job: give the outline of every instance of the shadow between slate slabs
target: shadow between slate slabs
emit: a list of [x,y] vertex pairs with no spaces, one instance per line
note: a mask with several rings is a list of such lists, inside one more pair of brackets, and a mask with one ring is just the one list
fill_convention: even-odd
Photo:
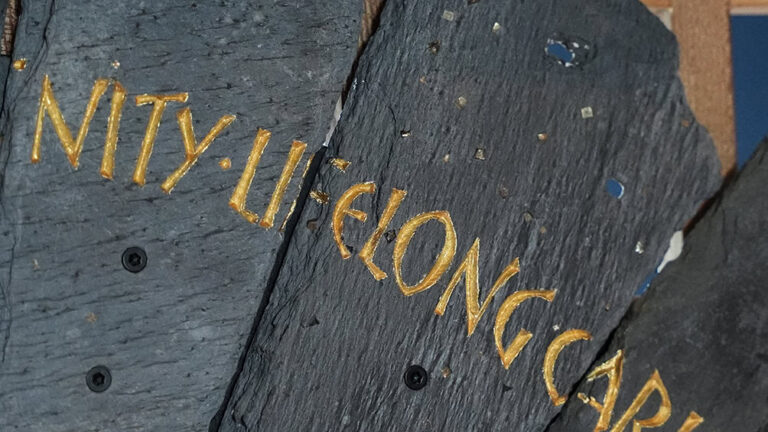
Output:
[[[684,103],[683,89],[677,77],[677,51],[673,35],[639,3],[620,0],[582,3],[548,0],[533,2],[453,4],[454,20],[442,19],[445,7],[429,2],[387,2],[378,31],[366,49],[329,153],[352,162],[345,174],[325,163],[313,187],[331,195],[331,205],[308,202],[223,419],[221,430],[304,431],[351,430],[542,431],[559,410],[548,400],[540,368],[547,345],[562,330],[581,327],[595,335],[591,343],[575,344],[557,372],[557,386],[565,395],[585,372],[625,312],[638,286],[659,262],[672,235],[719,186],[718,165],[713,144]],[[376,195],[362,195],[352,206],[369,214],[367,223],[345,218],[344,241],[356,254],[374,230],[393,187],[409,191],[388,229],[399,229],[407,219],[425,211],[449,210],[458,235],[458,248],[451,269],[430,290],[405,298],[395,283],[392,267],[393,241],[382,238],[374,260],[390,277],[377,283],[357,257],[342,261],[331,233],[331,217],[334,203],[349,186],[366,181],[376,181]],[[502,268],[519,256],[522,270],[497,295],[472,337],[467,338],[464,285],[458,287],[444,316],[432,313],[449,279],[475,238],[480,238],[480,283],[483,299]],[[535,335],[508,371],[503,368],[491,336],[494,317],[504,298],[512,292],[527,289],[557,289],[557,298],[550,304],[538,299],[523,304],[508,323],[505,344],[523,327]],[[443,244],[443,228],[432,221],[418,230],[406,252],[403,277],[411,285],[427,272]],[[546,42],[551,39],[588,41],[596,52],[576,67],[567,68],[545,54]],[[405,369],[414,364],[423,366],[430,376],[426,388],[410,391],[402,380]],[[618,179],[626,189],[619,200],[604,190],[609,178]],[[592,107],[593,118],[582,118],[583,107]],[[639,241],[645,253],[634,252]]]
[[[728,186],[687,238],[683,255],[655,279],[648,294],[636,304],[611,339],[606,352],[593,366],[601,364],[622,348],[625,355],[623,378],[613,417],[617,421],[654,371],[658,369],[670,397],[672,413],[663,430],[677,430],[692,410],[705,419],[696,431],[722,431],[764,432],[768,426],[768,373],[768,352],[764,343],[768,338],[768,296],[765,289],[768,234],[768,202],[765,198],[765,186],[768,182],[768,141],[764,141],[744,170]],[[559,419],[547,430],[554,432],[593,430],[598,413],[575,398],[568,402]],[[605,389],[605,377],[593,383],[581,382],[577,390],[601,399]],[[648,418],[657,411],[660,399],[655,394],[638,418]]]
[[[291,2],[239,1],[161,1],[140,2],[24,1],[13,56],[29,60],[25,71],[11,71],[4,111],[4,141],[0,147],[2,174],[0,234],[0,430],[47,431],[100,430],[164,432],[205,430],[220,405],[238,363],[283,237],[277,230],[298,190],[298,179],[310,152],[321,147],[356,53],[361,8],[358,1]],[[45,120],[41,162],[34,166],[29,161],[43,74],[49,74],[63,114],[75,136],[96,78],[117,78],[128,91],[119,132],[114,181],[103,180],[99,173],[112,88],[105,94],[91,124],[77,172],[70,167],[49,120]],[[271,129],[273,136],[261,160],[248,197],[248,208],[263,214],[294,138],[309,144],[271,231],[249,224],[226,205],[241,174],[258,127]],[[175,115],[184,105],[191,108],[198,143],[223,114],[236,114],[238,119],[215,140],[168,197],[158,185],[184,161],[184,148]],[[134,97],[142,93],[186,92],[190,94],[188,104],[168,103],[149,164],[146,187],[139,188],[130,181],[152,106],[136,107]],[[108,391],[96,395],[86,388],[86,371],[99,364],[110,368],[112,381]],[[147,267],[135,274],[124,271],[120,255],[130,246],[141,246],[148,255]],[[232,169],[224,172],[216,162],[225,157],[232,159]]]

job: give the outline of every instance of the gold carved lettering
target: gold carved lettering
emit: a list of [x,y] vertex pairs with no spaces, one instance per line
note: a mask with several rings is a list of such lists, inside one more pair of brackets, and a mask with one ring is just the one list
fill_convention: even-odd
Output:
[[373,259],[377,247],[381,237],[391,221],[407,193],[406,191],[393,188],[391,194],[384,211],[381,216],[377,227],[365,244],[358,255],[363,262],[377,281],[387,277],[386,273],[373,263]]
[[346,172],[346,170],[351,163],[351,162],[343,159],[337,158],[333,158],[328,161],[332,164],[331,165],[337,169],[342,172]]
[[229,201],[229,205],[250,223],[255,223],[260,219],[258,215],[246,209],[246,198],[262,154],[271,136],[270,131],[263,129],[258,129],[256,137],[251,151],[247,160],[246,166],[236,187]]
[[342,259],[347,259],[352,256],[345,244],[344,245],[342,236],[345,216],[350,216],[362,222],[367,221],[367,213],[350,207],[356,198],[365,193],[374,194],[376,187],[373,182],[367,182],[354,185],[344,192],[338,201],[334,209],[332,219],[332,227],[335,241],[339,249]]
[[309,196],[313,199],[319,204],[323,205],[327,205],[330,201],[330,196],[328,193],[320,191],[321,190],[311,190]]
[[581,340],[589,341],[592,337],[590,333],[584,330],[578,329],[573,329],[564,332],[554,339],[546,351],[544,362],[543,371],[547,391],[554,405],[557,406],[563,405],[567,400],[567,396],[562,396],[557,391],[554,382],[554,373],[556,362],[560,354],[564,347],[576,341]]
[[189,107],[185,107],[177,112],[177,120],[182,135],[183,143],[185,150],[185,161],[170,175],[169,175],[161,185],[161,189],[169,194],[179,181],[197,161],[199,157],[212,143],[219,134],[235,120],[235,115],[228,115],[222,116],[199,144],[195,136],[192,121],[192,115]]
[[287,160],[280,177],[277,182],[269,203],[262,219],[259,223],[261,226],[268,229],[272,227],[283,196],[297,166],[307,146],[306,143],[299,141],[293,141]]
[[[434,285],[449,268],[456,251],[456,233],[450,215],[447,211],[435,211],[420,214],[406,222],[401,229],[396,240],[393,255],[394,270],[397,283],[404,295],[410,296],[427,289]],[[417,229],[430,220],[436,220],[444,225],[445,233],[444,245],[433,266],[427,274],[415,285],[409,286],[402,280],[402,261],[408,246]]]
[[497,313],[494,329],[494,335],[495,343],[505,369],[509,367],[519,354],[528,342],[534,336],[528,331],[522,328],[507,348],[503,346],[502,338],[504,330],[512,314],[521,303],[532,298],[540,298],[550,302],[554,299],[557,291],[551,290],[533,290],[529,291],[518,291],[507,297]]
[[464,275],[466,290],[466,304],[468,337],[472,335],[480,319],[490,304],[495,294],[505,283],[519,272],[519,259],[515,258],[500,274],[482,305],[479,304],[479,259],[480,239],[477,238],[467,253],[463,261],[455,272],[449,283],[447,288],[441,297],[435,310],[436,315],[443,315],[453,292]]
[[598,366],[586,377],[590,382],[601,376],[607,376],[608,380],[608,385],[605,396],[602,403],[598,402],[594,397],[588,397],[582,393],[578,393],[578,397],[583,400],[596,410],[600,415],[596,426],[593,432],[602,432],[609,428],[613,411],[617,398],[622,378],[623,364],[624,358],[623,351],[619,350],[613,358]]
[[41,146],[44,118],[47,113],[71,165],[76,169],[79,164],[79,158],[90,123],[96,111],[100,99],[109,86],[109,81],[105,79],[99,79],[95,81],[78,133],[76,141],[72,136],[71,132],[64,119],[54,95],[51,83],[48,75],[44,75],[37,116],[33,145],[30,159],[32,163],[38,163],[41,159]]
[[113,95],[112,94],[110,113],[108,119],[107,131],[100,172],[103,177],[111,180],[113,177],[115,155],[117,144],[119,126],[123,107],[126,97],[126,89],[118,82],[114,82]]
[[283,221],[279,229],[282,233],[285,229],[288,221],[295,210],[298,198],[301,192],[304,181],[314,158],[314,154],[311,154],[307,161],[300,180],[298,186],[297,196],[292,202],[288,212]]
[[147,168],[161,119],[165,109],[167,102],[178,102],[183,103],[187,101],[188,97],[188,93],[176,93],[178,94],[158,95],[145,94],[136,96],[135,100],[137,106],[142,106],[148,104],[152,104],[153,106],[146,129],[146,133],[142,142],[136,166],[133,175],[133,181],[142,187],[145,183]]
[[703,418],[695,412],[691,412],[681,427],[678,432],[691,432],[701,424],[705,421]]
[[[655,370],[627,410],[612,428],[612,432],[623,432],[631,420],[633,424],[632,432],[640,432],[645,428],[652,428],[662,426],[669,418],[671,414],[671,404],[667,390],[662,381],[658,370]],[[641,420],[633,419],[654,391],[658,393],[661,397],[661,402],[658,410],[656,414],[649,418]]]

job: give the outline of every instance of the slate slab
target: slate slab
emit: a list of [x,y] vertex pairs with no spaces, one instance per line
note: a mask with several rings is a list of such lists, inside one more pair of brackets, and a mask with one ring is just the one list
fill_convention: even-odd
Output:
[[[638,2],[621,0],[580,1],[544,0],[505,2],[386,2],[378,30],[367,46],[325,162],[314,182],[315,197],[330,196],[330,203],[310,202],[305,207],[231,398],[222,419],[220,431],[316,431],[339,430],[394,431],[543,431],[560,409],[549,401],[542,374],[542,364],[549,341],[566,329],[589,330],[593,340],[568,347],[554,372],[557,387],[563,395],[582,377],[625,312],[637,288],[659,262],[672,235],[719,186],[718,164],[711,141],[687,108],[677,74],[677,50],[673,35]],[[448,283],[477,237],[479,241],[479,282],[481,303],[502,270],[517,257],[521,269],[493,297],[472,336],[468,338],[464,282],[460,280],[443,316],[433,313]],[[435,219],[420,227],[407,242],[401,228],[419,213],[446,210],[456,231],[456,249],[449,269],[427,290],[407,297],[399,288],[393,261],[396,245],[408,244],[400,268],[403,284],[413,285],[428,272],[442,250],[450,258],[453,239]],[[506,346],[522,327],[533,336],[508,369],[503,368],[493,337],[497,312],[510,294],[525,290],[557,290],[553,300],[530,299],[513,312],[502,339]],[[407,192],[381,237],[373,261],[388,277],[378,282],[357,256],[383,217],[394,188]],[[331,229],[334,210],[349,187],[374,181],[375,193],[363,184],[351,207],[359,212],[342,213],[341,243],[351,255],[344,261]],[[338,158],[351,163],[342,173]],[[423,367],[426,378],[409,366]]]
[[[351,0],[312,2],[258,1],[23,1],[13,58],[27,58],[27,68],[10,72],[4,104],[0,161],[0,336],[0,431],[204,431],[225,397],[284,236],[278,229],[296,195],[298,174],[288,186],[272,230],[248,223],[227,205],[243,170],[258,127],[273,133],[258,167],[248,195],[248,208],[263,214],[295,138],[309,145],[297,170],[300,174],[310,153],[322,146],[356,53],[361,5]],[[70,131],[76,136],[95,79],[117,80],[127,91],[119,129],[113,181],[102,178],[100,168],[114,86],[111,81],[93,118],[76,171],[71,166],[46,114],[38,165],[30,162],[43,76],[47,76]],[[198,143],[224,114],[237,116],[167,196],[159,186],[186,158],[176,115],[181,108],[189,106]],[[135,96],[146,93],[166,94],[188,92],[188,103],[169,102],[160,123],[143,188],[131,181],[152,106],[136,106]],[[86,387],[86,372],[100,364],[111,370],[111,388],[97,395]],[[124,249],[141,246],[147,254],[147,268],[136,274],[124,270],[121,259]],[[230,157],[231,169],[223,171],[218,162]]]
[[[594,364],[600,364],[623,349],[625,359],[621,386],[614,413],[614,422],[619,420],[654,371],[658,370],[666,388],[671,405],[671,414],[661,430],[678,430],[693,410],[704,421],[694,431],[725,431],[764,432],[768,426],[768,352],[765,345],[768,335],[768,294],[766,290],[768,250],[768,202],[765,198],[765,186],[768,181],[768,141],[763,143],[741,173],[729,184],[688,236],[682,257],[674,262],[653,282],[647,295],[637,302],[610,340],[605,353]],[[598,413],[577,399],[572,399],[548,432],[593,430]],[[579,384],[577,391],[600,398],[605,390],[605,378]],[[652,416],[658,409],[661,400],[657,392],[638,415],[640,419]]]

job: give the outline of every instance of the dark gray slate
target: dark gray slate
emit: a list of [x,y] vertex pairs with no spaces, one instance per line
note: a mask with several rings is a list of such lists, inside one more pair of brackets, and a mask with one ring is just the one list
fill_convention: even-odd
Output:
[[[3,112],[4,141],[0,145],[0,388],[0,431],[204,431],[225,397],[283,239],[276,227],[269,231],[248,223],[228,207],[228,200],[241,173],[259,126],[274,133],[261,161],[248,198],[248,208],[263,214],[293,139],[305,140],[309,146],[298,171],[303,169],[308,153],[321,147],[355,57],[361,8],[359,0],[309,1],[114,1],[23,1],[13,58],[28,58],[27,70],[11,72]],[[72,170],[46,116],[41,163],[29,163],[43,74],[50,75],[56,96],[73,135],[77,131],[95,79],[102,77],[118,79],[128,91],[119,134],[114,181],[103,180],[99,173],[112,88],[106,92],[90,127],[78,170]],[[191,107],[198,142],[224,114],[237,114],[237,120],[223,132],[168,197],[158,186],[185,158],[175,113],[184,106]],[[143,189],[130,182],[151,107],[136,107],[133,97],[142,93],[171,93],[189,91],[188,104],[170,103],[163,116]],[[85,385],[86,371],[102,363],[112,371],[112,385],[106,393],[91,393]],[[121,254],[129,246],[145,247],[149,261],[145,271],[135,274],[122,270]],[[295,179],[285,196],[276,222],[281,224],[298,187]],[[222,172],[217,163],[223,156],[232,158],[232,170]]]
[[[677,51],[673,35],[638,2],[622,0],[589,1],[544,0],[505,2],[387,2],[380,28],[368,45],[328,154],[351,161],[345,174],[325,163],[313,187],[331,195],[330,205],[311,202],[305,208],[272,293],[223,418],[221,431],[317,431],[340,430],[389,431],[542,431],[559,410],[547,398],[541,371],[545,348],[560,331],[577,327],[592,332],[594,340],[569,346],[556,371],[556,385],[565,395],[585,372],[629,306],[636,289],[658,263],[672,235],[719,186],[718,165],[711,141],[687,108],[677,74]],[[458,247],[451,269],[431,290],[406,298],[396,286],[392,266],[393,232],[381,241],[374,260],[390,277],[378,283],[356,256],[343,261],[331,235],[331,215],[336,201],[349,186],[366,181],[377,182],[376,196],[362,195],[352,206],[369,214],[367,223],[345,218],[344,241],[357,253],[375,227],[394,187],[409,192],[389,227],[396,230],[419,212],[449,210],[458,233]],[[472,338],[467,337],[463,283],[458,286],[444,317],[432,313],[451,275],[476,237],[481,238],[480,281],[482,299],[503,267],[519,256],[522,270],[498,293]],[[502,367],[492,337],[493,320],[501,303],[512,291],[556,288],[557,296],[551,304],[538,299],[523,304],[508,323],[505,344],[523,327],[535,335],[508,371]],[[442,227],[432,221],[414,236],[406,255],[404,279],[414,284],[431,266],[443,243]],[[407,389],[402,375],[410,364],[421,364],[429,374],[429,384],[419,392]],[[548,40],[579,44],[576,57],[562,63],[545,53]],[[604,188],[612,177],[624,184],[624,195],[616,200]],[[593,118],[582,118],[584,107],[592,107]]]
[[[672,409],[671,417],[662,430],[677,431],[692,410],[705,419],[695,432],[724,431],[765,432],[768,428],[768,334],[768,294],[766,290],[768,250],[768,201],[765,197],[765,186],[768,182],[768,142],[764,142],[744,170],[724,191],[689,235],[681,258],[672,264],[653,282],[650,292],[632,308],[632,312],[623,322],[609,342],[605,355],[598,359],[597,365],[623,348],[625,355],[623,379],[614,414],[614,422],[625,411],[656,368],[668,391]],[[597,412],[574,398],[548,431],[563,432],[592,430],[597,420]],[[584,382],[578,385],[578,391],[601,398],[605,387],[605,377],[592,384]],[[639,417],[646,418],[654,414],[659,405],[659,398],[654,397]]]

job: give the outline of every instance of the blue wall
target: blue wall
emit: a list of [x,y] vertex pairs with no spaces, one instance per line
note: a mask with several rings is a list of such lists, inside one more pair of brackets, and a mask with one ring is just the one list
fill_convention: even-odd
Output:
[[[733,16],[731,20],[732,43],[733,48],[734,86],[737,138],[738,160],[740,169],[750,157],[758,144],[768,133],[768,16]],[[706,47],[701,47],[701,54],[706,56]]]

